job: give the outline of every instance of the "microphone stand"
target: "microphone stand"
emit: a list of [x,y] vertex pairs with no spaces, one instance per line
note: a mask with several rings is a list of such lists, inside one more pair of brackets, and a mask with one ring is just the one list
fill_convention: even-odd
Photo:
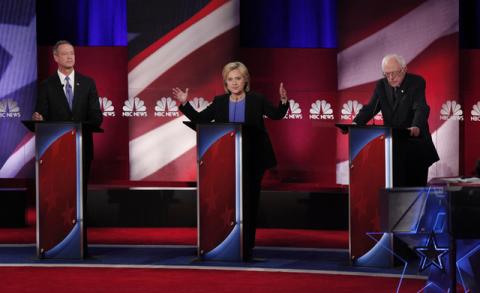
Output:
[[380,98],[378,97],[376,102],[375,105],[373,112],[372,123],[373,126],[377,125],[375,123],[375,121],[376,111],[379,105]]

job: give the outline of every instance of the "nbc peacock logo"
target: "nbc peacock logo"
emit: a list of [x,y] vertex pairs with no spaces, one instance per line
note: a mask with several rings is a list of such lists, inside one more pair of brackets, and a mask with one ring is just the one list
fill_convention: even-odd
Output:
[[311,105],[309,118],[313,120],[332,120],[334,119],[333,110],[330,103],[329,103],[325,100],[317,100]]
[[163,97],[159,100],[157,100],[155,108],[155,116],[158,117],[179,117],[179,113],[177,103],[170,97]]
[[99,100],[100,108],[103,114],[103,116],[108,117],[115,117],[114,107],[112,101],[107,98],[108,97],[99,97]]
[[344,102],[341,112],[341,119],[346,120],[350,120],[354,118],[359,112],[363,106],[363,105],[356,100],[348,100],[345,104]]
[[477,103],[473,105],[473,107],[471,111],[471,121],[479,122],[480,120],[480,101],[477,102]]
[[142,100],[138,97],[129,97],[124,103],[122,115],[124,117],[145,117],[149,116],[147,114],[146,107],[143,100]]
[[194,109],[199,112],[204,110],[210,103],[207,101],[202,97],[195,97],[189,102]]
[[21,116],[20,109],[16,101],[12,99],[8,99],[0,100],[0,118],[20,118]]
[[303,119],[302,112],[301,107],[300,109],[299,103],[295,102],[295,100],[291,99],[289,101],[289,108],[285,117],[285,119]]
[[440,111],[440,119],[443,120],[447,120],[451,119],[452,120],[463,121],[463,112],[460,104],[453,100],[448,100],[446,103],[442,104],[442,107]]

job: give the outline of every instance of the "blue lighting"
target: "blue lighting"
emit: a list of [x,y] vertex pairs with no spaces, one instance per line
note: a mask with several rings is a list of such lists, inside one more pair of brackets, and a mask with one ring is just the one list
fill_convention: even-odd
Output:
[[479,270],[475,264],[477,263],[480,258],[480,242],[478,239],[474,240],[468,239],[463,240],[457,240],[457,267],[459,278],[463,287],[465,292],[469,289],[475,288],[478,281]]
[[445,267],[443,263],[442,258],[449,250],[448,248],[442,248],[438,247],[435,236],[433,232],[428,239],[426,245],[422,247],[414,248],[421,258],[419,270],[423,271],[432,265],[436,266],[439,270],[445,271]]
[[77,45],[86,46],[127,46],[127,40],[126,5],[126,0],[104,0],[100,1],[96,0],[83,0],[77,2],[77,11],[78,21],[77,25],[78,36]]
[[241,0],[241,7],[240,21],[241,31],[241,46],[246,47],[279,48],[336,48],[337,44],[336,29],[336,1],[332,0],[267,0],[263,1],[245,0]]
[[[375,259],[388,257],[389,254],[393,256],[396,259],[403,263],[403,267],[401,275],[395,292],[400,292],[401,286],[408,266],[408,262],[399,255],[394,252],[390,247],[390,243],[392,235],[391,233],[377,232],[367,232],[366,235],[370,238],[376,243],[373,249],[363,256],[361,258],[363,259],[364,265],[376,263],[381,263]],[[376,236],[381,236],[380,240],[377,240]],[[388,235],[391,236],[384,237]],[[356,263],[361,265],[361,263]]]
[[48,0],[37,4],[37,13],[38,19],[37,24],[39,45],[52,45],[57,41],[63,39],[68,40],[77,46],[127,46],[127,5],[126,0]]

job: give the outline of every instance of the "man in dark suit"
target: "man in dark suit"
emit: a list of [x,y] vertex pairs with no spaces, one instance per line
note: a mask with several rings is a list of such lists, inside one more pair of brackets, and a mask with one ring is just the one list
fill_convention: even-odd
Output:
[[[58,69],[56,73],[48,78],[40,84],[35,111],[32,116],[32,120],[43,121],[63,121],[82,122],[86,124],[83,133],[83,175],[84,197],[84,215],[86,211],[86,205],[87,185],[91,163],[93,159],[93,138],[91,129],[100,127],[103,117],[100,108],[96,86],[94,80],[89,77],[82,75],[74,70],[75,58],[74,47],[67,41],[62,40],[57,42],[53,48],[53,56],[55,61],[58,65]],[[85,249],[87,248],[86,243],[86,232],[85,235]]]
[[[74,70],[75,58],[74,47],[67,41],[62,40],[56,43],[53,49],[53,56],[55,61],[58,65],[58,69],[56,73],[48,78],[40,84],[35,111],[32,116],[32,120],[83,122],[94,128],[101,125],[103,117],[100,108],[96,86],[94,80],[89,77],[82,75]],[[85,177],[87,180],[91,162],[93,158],[93,144],[92,133],[88,131],[84,134],[84,165]]]
[[381,110],[385,126],[407,129],[410,136],[399,140],[397,146],[398,155],[394,169],[398,176],[394,186],[426,186],[429,166],[440,159],[432,141],[428,123],[428,118],[430,109],[426,102],[425,93],[426,81],[420,76],[408,73],[405,61],[400,55],[392,54],[384,57],[382,61],[382,70],[385,77],[378,81],[373,94],[368,104],[363,107],[355,118],[353,122],[363,126]]

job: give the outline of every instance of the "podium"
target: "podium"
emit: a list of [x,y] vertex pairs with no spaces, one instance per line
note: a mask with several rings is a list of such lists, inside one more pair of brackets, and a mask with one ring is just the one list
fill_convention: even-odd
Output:
[[208,124],[197,124],[196,128],[197,134],[197,193],[198,256],[204,260],[241,261],[244,256],[243,188],[243,161],[242,150],[244,142],[242,136],[242,125],[237,123],[212,123]]
[[427,285],[422,291],[427,293],[434,292],[457,292],[457,287],[463,287],[462,292],[477,292],[480,285],[480,229],[474,223],[480,222],[480,178],[459,178],[433,178],[426,187],[390,188],[383,191],[382,198],[384,204],[382,210],[382,218],[383,231],[391,232],[406,245],[411,253],[417,254],[418,258],[402,258],[406,263],[418,266],[418,271],[428,275]]
[[[403,142],[408,136],[408,130],[381,126],[365,126],[341,124],[335,124],[339,128],[348,131],[349,137],[349,252],[352,263],[357,265],[372,266],[391,266],[393,262],[393,255],[385,251],[385,247],[393,248],[393,238],[390,233],[375,235],[381,232],[381,202],[380,198],[382,189],[395,187],[403,173],[402,159],[404,161]],[[374,238],[381,235],[381,239]]]
[[36,200],[36,231],[37,237],[36,246],[38,258],[55,258],[68,259],[83,258],[86,247],[84,247],[84,239],[86,232],[84,225],[84,203],[83,152],[83,131],[102,131],[93,129],[86,124],[69,122],[23,121],[24,125],[31,131],[35,132]]

